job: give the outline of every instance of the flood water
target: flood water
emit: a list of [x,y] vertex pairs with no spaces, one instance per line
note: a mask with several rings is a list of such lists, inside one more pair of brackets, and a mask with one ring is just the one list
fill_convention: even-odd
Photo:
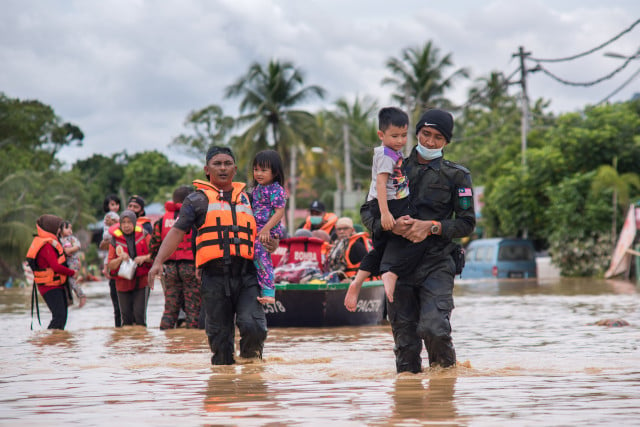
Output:
[[[71,308],[66,331],[30,330],[29,289],[11,288],[0,291],[0,312],[3,334],[0,344],[0,425],[40,426],[65,425],[91,426],[136,425],[172,426],[215,425],[394,425],[509,426],[640,425],[640,298],[633,283],[586,279],[564,279],[541,282],[529,281],[457,283],[452,323],[459,364],[455,369],[427,369],[422,374],[396,374],[390,326],[327,328],[270,328],[262,363],[239,363],[233,366],[212,367],[205,331],[180,329],[162,332],[158,329],[164,300],[159,286],[152,292],[148,312],[148,329],[137,327],[114,328],[107,283],[93,282],[84,288],[89,298],[85,308]],[[595,321],[620,317],[631,324],[624,327],[596,326]],[[51,319],[45,304],[41,303],[43,326]]]

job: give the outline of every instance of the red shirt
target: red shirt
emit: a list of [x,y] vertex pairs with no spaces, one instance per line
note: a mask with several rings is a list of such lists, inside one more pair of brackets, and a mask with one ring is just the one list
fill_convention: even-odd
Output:
[[[46,268],[51,268],[55,273],[62,274],[69,277],[73,277],[75,275],[75,271],[66,267],[58,263],[58,254],[54,248],[49,244],[44,244],[36,256],[36,262],[39,268],[45,269]],[[60,287],[58,286],[38,285],[39,292],[43,295],[50,290],[58,288]]]

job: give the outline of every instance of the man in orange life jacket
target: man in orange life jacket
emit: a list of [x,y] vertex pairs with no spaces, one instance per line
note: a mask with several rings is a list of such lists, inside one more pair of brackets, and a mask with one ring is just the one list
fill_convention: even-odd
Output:
[[145,204],[145,200],[141,197],[137,195],[132,195],[128,202],[127,209],[132,211],[136,214],[137,218],[136,224],[142,226],[147,233],[151,235],[153,231],[153,227],[150,219],[146,217],[146,213],[144,209]]
[[367,233],[356,233],[352,219],[348,217],[342,217],[337,220],[335,227],[337,238],[328,256],[325,266],[325,271],[327,272],[339,270],[344,272],[347,278],[354,276],[358,269],[362,260],[366,254],[372,247],[371,242]]
[[324,204],[318,200],[314,200],[309,207],[309,214],[303,223],[298,228],[312,231],[317,230],[322,230],[326,232],[330,235],[331,241],[334,241],[336,237],[335,230],[335,225],[338,217],[335,213],[327,212]]
[[[175,327],[181,307],[186,314],[185,327],[190,328],[198,328],[201,301],[200,294],[200,286],[195,273],[195,257],[192,236],[194,235],[193,230],[189,230],[179,244],[177,250],[164,262],[163,278],[165,306],[160,325],[160,329],[170,329]],[[178,214],[184,200],[194,189],[190,186],[183,185],[175,189],[171,200],[165,203],[165,213],[161,219],[155,222],[150,244],[150,249],[153,259],[157,255],[159,247],[178,218]]]
[[69,288],[65,288],[66,279],[75,275],[75,271],[66,267],[64,251],[59,239],[64,220],[54,215],[45,214],[39,217],[36,223],[37,233],[28,251],[26,258],[34,274],[34,284],[44,299],[52,314],[52,319],[47,329],[64,329],[67,321],[68,308]]
[[248,196],[244,191],[246,184],[233,182],[237,169],[232,151],[226,147],[213,146],[208,150],[204,170],[209,182],[198,180],[194,181],[197,191],[187,196],[180,210],[178,219],[166,236],[159,250],[149,274],[150,281],[161,273],[163,263],[174,251],[194,224],[198,230],[196,241],[196,267],[200,273],[202,282],[201,293],[206,315],[205,328],[213,355],[211,360],[213,365],[229,365],[235,363],[234,337],[235,325],[240,331],[240,358],[261,358],[267,331],[266,319],[262,304],[263,300],[253,260],[256,225]]

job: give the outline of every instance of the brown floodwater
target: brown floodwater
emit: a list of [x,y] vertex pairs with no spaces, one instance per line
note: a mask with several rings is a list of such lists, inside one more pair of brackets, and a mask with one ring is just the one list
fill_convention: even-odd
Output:
[[[262,363],[239,363],[233,366],[212,367],[205,333],[200,330],[158,330],[164,300],[159,286],[152,292],[148,312],[149,328],[129,327],[114,329],[107,283],[95,281],[84,288],[89,297],[85,308],[71,308],[66,331],[30,330],[29,289],[11,288],[0,291],[0,312],[4,332],[0,347],[0,425],[40,426],[65,425],[91,426],[136,425],[172,426],[179,425],[403,425],[500,426],[546,425],[640,425],[640,297],[630,282],[587,279],[564,279],[547,281],[463,282],[456,284],[452,326],[460,366],[453,369],[428,369],[420,374],[396,374],[390,326],[319,328],[270,328]],[[595,321],[612,318],[625,319],[631,326],[619,327],[596,326]],[[43,326],[51,319],[46,306],[41,302]]]

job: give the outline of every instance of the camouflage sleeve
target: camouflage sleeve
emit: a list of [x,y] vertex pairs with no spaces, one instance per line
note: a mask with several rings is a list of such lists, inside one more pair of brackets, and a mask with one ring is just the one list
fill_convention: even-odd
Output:
[[150,253],[153,261],[157,255],[159,249],[162,242],[161,233],[161,229],[162,219],[155,222],[149,245]]

